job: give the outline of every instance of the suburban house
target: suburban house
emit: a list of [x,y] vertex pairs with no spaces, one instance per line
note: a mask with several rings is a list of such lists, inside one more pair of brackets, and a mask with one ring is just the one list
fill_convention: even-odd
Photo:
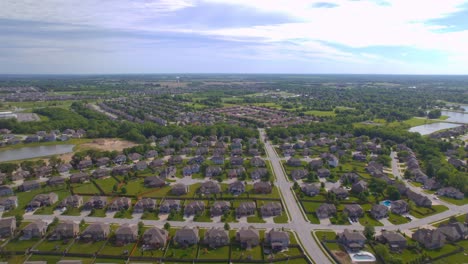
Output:
[[119,227],[115,232],[115,239],[117,244],[123,244],[132,243],[136,241],[138,237],[138,226],[133,224],[133,225],[127,224],[129,223],[124,223],[123,225],[119,226]]
[[147,169],[148,165],[146,162],[147,161],[138,161],[138,162],[134,164],[133,169],[136,171],[141,171]]
[[437,229],[434,230],[422,228],[415,231],[412,235],[412,239],[420,243],[424,248],[429,249],[436,249],[440,248],[444,246],[446,241],[446,236],[443,234],[441,230]]
[[352,185],[351,191],[356,194],[367,191],[368,187],[367,186],[367,182],[360,180]]
[[10,187],[6,186],[0,186],[0,196],[9,196],[14,195],[14,193],[12,189]]
[[128,165],[118,165],[120,166],[113,167],[112,170],[111,174],[114,175],[125,175],[129,173],[132,169],[132,166]]
[[35,180],[31,181],[26,181],[21,185],[18,188],[19,191],[23,191],[24,192],[40,188],[40,182]]
[[250,162],[251,166],[256,167],[265,167],[266,165],[265,161],[261,158],[259,157],[255,157],[250,160]]
[[316,213],[318,218],[328,218],[336,214],[337,210],[334,204],[323,203],[316,209]]
[[79,195],[70,195],[60,202],[59,207],[65,207],[78,208],[82,206],[83,204],[83,197]]
[[3,238],[12,237],[16,229],[16,218],[14,217],[10,217],[8,218],[4,218],[0,219],[0,238]]
[[236,215],[238,218],[241,217],[247,216],[254,215],[256,210],[256,206],[255,202],[241,202],[237,208],[236,209]]
[[82,183],[86,181],[90,178],[88,174],[84,172],[78,172],[80,173],[75,173],[71,175],[69,179],[70,179],[70,183]]
[[145,157],[145,158],[150,159],[148,158],[153,158],[157,156],[158,156],[158,152],[155,150],[150,150],[146,152]]
[[323,162],[322,159],[316,158],[318,159],[312,159],[309,163],[309,165],[312,170],[316,170],[322,167],[323,166]]
[[202,201],[192,201],[185,206],[184,210],[184,214],[187,216],[195,215],[203,213],[205,209],[205,203]]
[[150,167],[154,169],[155,168],[161,167],[164,166],[165,162],[163,159],[156,159],[152,160],[149,164]]
[[181,207],[181,203],[180,200],[174,200],[168,199],[170,200],[164,200],[161,204],[159,208],[159,212],[162,213],[169,213],[172,211],[180,211]]
[[133,211],[135,213],[142,213],[145,211],[153,211],[156,207],[156,202],[154,199],[148,198],[143,198],[139,200],[138,200],[134,206]]
[[67,172],[73,168],[70,164],[61,164],[56,167],[58,172],[60,173],[64,173]]
[[234,166],[239,166],[243,165],[244,159],[241,157],[231,157],[230,162],[231,165]]
[[83,209],[87,210],[96,209],[103,209],[107,204],[107,197],[103,196],[93,196],[84,204]]
[[165,180],[161,178],[158,176],[147,176],[149,177],[145,177],[144,181],[144,185],[149,188],[153,188],[164,187],[166,184]]
[[16,196],[9,196],[11,197],[6,197],[0,198],[0,211],[8,211],[18,207],[18,197]]
[[110,211],[114,211],[127,210],[131,207],[131,199],[126,197],[118,197],[108,206],[108,210]]
[[320,193],[320,189],[316,184],[312,184],[306,183],[304,184],[302,184],[301,189],[304,194],[312,197]]
[[224,164],[224,157],[220,155],[216,155],[214,156],[210,159],[213,163],[217,165],[220,165]]
[[296,181],[301,179],[305,177],[309,174],[307,170],[303,169],[296,169],[291,172],[291,177]]
[[183,169],[183,175],[186,176],[191,176],[192,174],[199,173],[200,171],[200,165],[198,164],[193,164],[191,165],[185,166]]
[[269,202],[264,205],[260,207],[260,210],[262,217],[266,217],[277,216],[281,215],[282,211],[282,206],[280,202]]
[[56,240],[69,239],[75,237],[79,232],[79,224],[72,221],[65,221],[58,224],[53,233],[49,239],[50,240]]
[[34,197],[28,204],[28,208],[34,209],[37,208],[45,206],[50,206],[54,204],[58,201],[58,195],[55,193],[52,192],[48,194],[39,194]]
[[267,244],[269,244],[273,251],[280,251],[284,250],[288,248],[290,242],[289,235],[287,232],[272,229],[267,233],[266,234],[265,239]]
[[457,189],[453,187],[444,187],[446,188],[442,188],[437,191],[436,194],[439,195],[455,199],[459,199],[460,200],[464,198],[464,194],[460,191]]
[[43,237],[46,233],[47,229],[47,222],[41,220],[37,220],[27,225],[22,231],[22,235],[21,239],[26,240],[28,240],[32,238],[39,238]]
[[403,200],[398,200],[396,201],[392,201],[391,204],[391,212],[400,215],[405,214],[409,212],[409,206],[407,202]]
[[86,228],[80,236],[80,239],[87,241],[99,241],[104,240],[108,237],[110,230],[110,225],[106,223],[92,223]]
[[289,166],[298,167],[302,165],[302,163],[300,159],[291,157],[291,158],[288,159],[286,163]]
[[216,248],[228,245],[230,241],[229,236],[227,231],[221,228],[215,228],[213,227],[205,232],[204,240],[203,243],[207,245],[211,248]]
[[251,170],[250,176],[252,180],[258,180],[268,175],[268,170],[265,168],[257,168],[252,171]]
[[198,243],[199,239],[199,232],[197,228],[190,228],[186,226],[181,229],[177,230],[174,237],[174,241],[178,244],[182,246],[188,246],[193,245]]
[[165,168],[160,172],[159,176],[163,179],[171,178],[176,176],[177,168],[173,166],[168,166],[170,167]]
[[171,190],[171,194],[176,195],[178,196],[183,195],[188,193],[189,187],[187,185],[180,183],[178,183],[173,185]]
[[254,192],[258,194],[268,194],[272,192],[272,188],[273,188],[270,182],[267,182],[259,181],[254,183],[253,188]]
[[121,154],[119,155],[117,155],[113,160],[114,163],[117,164],[122,164],[126,162],[127,158],[125,155]]
[[236,181],[230,184],[229,185],[229,192],[233,194],[234,195],[239,195],[245,192],[245,186],[243,182],[241,181]]
[[329,170],[325,168],[321,168],[317,170],[317,176],[320,178],[326,178],[330,176],[331,174],[330,170]]
[[407,197],[414,202],[417,206],[426,207],[430,207],[432,206],[432,202],[428,197],[415,192],[411,190],[408,190],[406,193]]
[[217,166],[208,166],[205,171],[205,177],[210,177],[208,178],[215,177],[221,175],[222,171],[223,171],[221,167]]
[[211,181],[207,181],[202,183],[200,188],[199,190],[201,194],[208,195],[213,194],[217,194],[221,192],[221,188],[219,184],[217,182]]
[[384,205],[380,204],[374,204],[371,209],[370,213],[374,219],[380,219],[388,217],[388,207]]
[[157,249],[165,247],[168,240],[169,234],[167,230],[157,228],[156,226],[145,231],[142,237],[143,243],[143,248],[147,250],[150,250]]
[[97,169],[92,173],[92,177],[97,179],[105,177],[110,176],[110,170],[108,169],[103,168],[99,168]]
[[348,217],[354,218],[358,218],[363,216],[364,214],[364,212],[362,208],[359,204],[347,204],[343,207],[345,207],[343,211],[345,213],[349,216]]
[[337,187],[339,188],[334,187],[329,191],[334,194],[335,194],[336,198],[340,199],[340,200],[344,199],[348,197],[348,191],[342,187]]
[[366,237],[359,231],[350,231],[349,229],[345,229],[343,232],[338,235],[339,239],[338,240],[341,244],[351,251],[354,252],[358,251],[364,248],[366,240]]
[[213,217],[222,215],[230,210],[230,206],[231,206],[230,202],[226,201],[217,201],[215,202],[214,202],[210,209],[211,215]]
[[258,230],[251,226],[247,227],[243,227],[237,231],[236,236],[236,241],[240,243],[241,247],[244,248],[249,249],[258,245],[260,241],[260,238]]
[[65,184],[65,178],[59,177],[61,176],[55,176],[57,177],[52,177],[47,181],[47,185],[52,186],[56,186]]
[[381,242],[381,243],[388,244],[390,250],[395,251],[401,251],[405,249],[407,245],[407,240],[404,236],[397,232],[389,231],[382,231],[382,233],[378,238],[377,236],[377,240]]
[[445,235],[447,241],[455,242],[461,240],[467,239],[468,237],[468,227],[463,224],[463,223],[458,222],[452,222],[454,223],[443,224],[437,229]]
[[138,153],[130,153],[128,156],[129,160],[134,161],[134,162],[140,160],[142,157],[142,155]]
[[103,166],[107,166],[109,164],[110,160],[108,157],[103,157],[96,160],[96,165],[99,167]]

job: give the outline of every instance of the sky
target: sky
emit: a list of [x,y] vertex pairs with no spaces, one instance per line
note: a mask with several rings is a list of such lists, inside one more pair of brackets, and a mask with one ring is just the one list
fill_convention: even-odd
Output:
[[0,5],[0,74],[97,74],[120,73],[320,73],[381,74],[468,74],[468,0],[223,0],[1,0]]

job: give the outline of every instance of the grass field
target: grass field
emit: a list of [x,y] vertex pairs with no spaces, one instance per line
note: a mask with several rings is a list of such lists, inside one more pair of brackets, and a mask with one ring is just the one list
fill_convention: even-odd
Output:
[[304,112],[304,114],[309,115],[311,115],[319,117],[332,117],[336,116],[336,115],[334,111],[325,111],[312,110]]
[[371,213],[365,212],[363,217],[361,218],[359,218],[359,223],[364,226],[366,225],[377,226],[383,226],[383,224],[377,220],[373,218],[370,214]]
[[412,215],[418,218],[423,218],[432,215],[440,213],[449,209],[446,206],[442,205],[433,205],[432,208],[417,207],[417,208],[411,210],[410,213]]

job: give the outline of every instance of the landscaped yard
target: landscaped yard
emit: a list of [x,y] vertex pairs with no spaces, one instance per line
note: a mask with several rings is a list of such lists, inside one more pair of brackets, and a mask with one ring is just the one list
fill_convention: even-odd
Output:
[[200,259],[227,259],[229,255],[229,246],[225,246],[215,249],[213,249],[205,247],[200,247],[198,257]]
[[41,240],[37,238],[33,238],[35,239],[27,240],[22,240],[16,239],[9,241],[9,242],[4,248],[5,250],[14,251],[25,251],[30,248],[31,248]]
[[363,217],[359,218],[359,220],[360,224],[365,226],[366,225],[379,226],[383,226],[383,224],[379,221],[373,218],[370,214],[371,213],[365,212]]
[[196,257],[197,253],[198,246],[196,245],[185,248],[182,248],[177,246],[173,244],[172,243],[166,253],[166,257],[180,259],[192,259]]
[[75,242],[70,248],[68,251],[71,253],[78,253],[93,254],[99,251],[106,242],[107,241],[87,242],[75,241]]
[[398,225],[410,222],[409,221],[409,220],[404,217],[400,215],[395,214],[390,212],[389,215],[388,219],[392,224],[397,225]]
[[231,258],[235,263],[235,260],[243,259],[244,260],[248,259],[259,260],[263,260],[262,250],[260,246],[255,247],[250,250],[243,249],[239,247],[235,246],[233,246],[231,250]]
[[73,189],[74,193],[85,194],[99,194],[100,192],[98,188],[91,182],[85,182],[87,183],[77,184],[73,184],[71,185]]
[[[114,245],[110,242],[108,242],[99,252],[99,254],[108,255],[130,255],[135,245],[135,243],[130,243],[123,246],[116,246]],[[126,254],[124,254],[125,251],[129,252]]]
[[108,178],[94,180],[96,181],[94,182],[107,194],[111,194],[113,191],[114,186],[119,183],[112,177],[106,177]]
[[260,216],[259,216],[257,212],[256,212],[254,216],[247,217],[247,222],[250,223],[265,223],[265,220]]
[[463,205],[468,204],[468,198],[460,199],[462,200],[454,199],[442,196],[438,196],[439,198],[440,199],[453,204],[458,205]]
[[287,223],[288,221],[288,217],[286,213],[287,212],[284,212],[279,216],[274,217],[274,222],[277,223]]
[[431,215],[440,213],[449,209],[446,206],[442,205],[433,205],[432,208],[418,207],[415,208],[410,211],[410,214],[418,218],[423,218]]
[[42,251],[49,251],[62,252],[66,249],[67,249],[69,245],[73,242],[73,239],[71,239],[67,241],[66,240],[62,241],[61,240],[57,241],[51,241],[45,240],[35,247],[35,249]]

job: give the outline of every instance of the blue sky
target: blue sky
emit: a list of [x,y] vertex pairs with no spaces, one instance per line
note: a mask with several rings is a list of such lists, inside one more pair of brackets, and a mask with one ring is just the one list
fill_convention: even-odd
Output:
[[288,0],[69,0],[1,0],[0,5],[0,73],[32,73],[210,73],[364,73],[387,74],[468,74],[468,1],[462,0]]

